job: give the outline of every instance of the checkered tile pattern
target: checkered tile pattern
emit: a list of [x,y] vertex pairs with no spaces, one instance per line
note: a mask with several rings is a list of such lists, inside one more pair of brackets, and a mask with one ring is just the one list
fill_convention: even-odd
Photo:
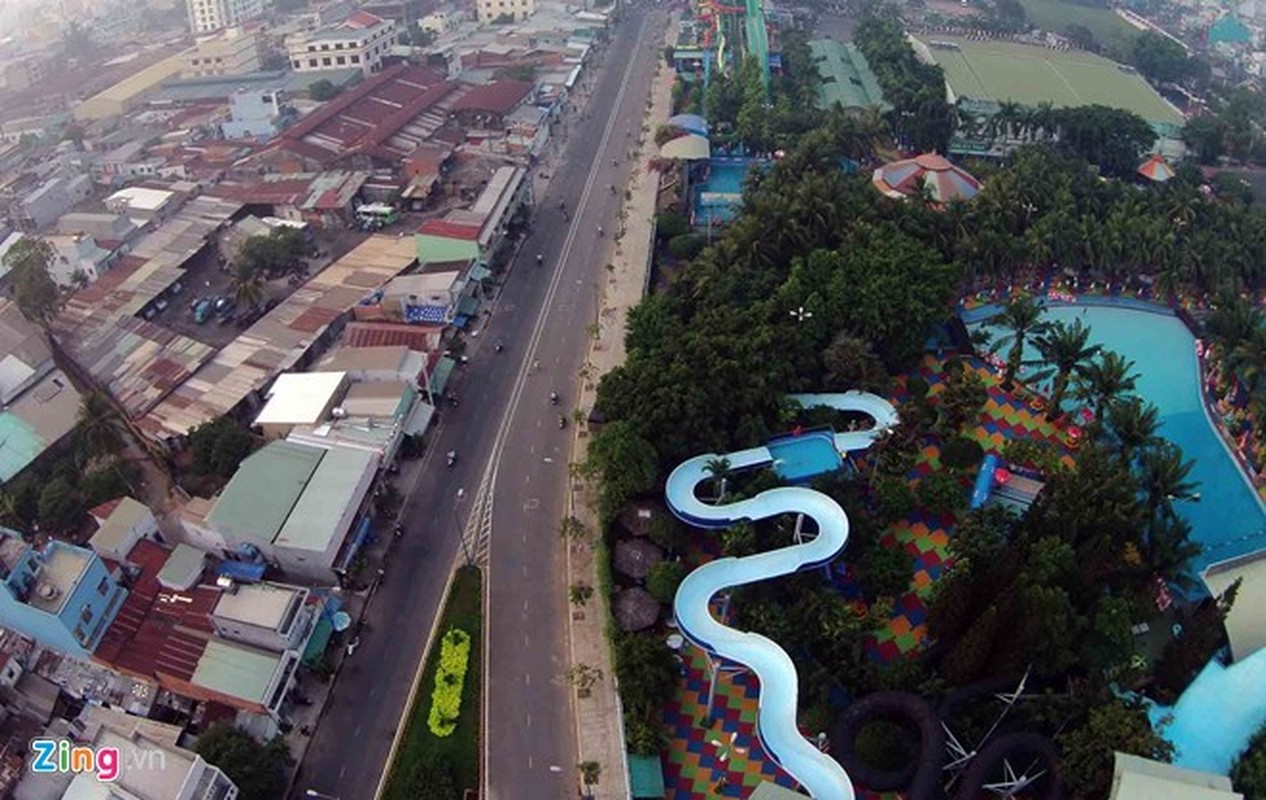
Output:
[[[708,687],[707,658],[702,652],[687,646],[684,662],[685,674],[671,702],[666,706],[663,720],[673,740],[665,760],[666,800],[699,800],[722,797],[746,798],[763,779],[793,788],[795,782],[766,757],[755,734],[756,709],[759,692],[756,677],[743,673],[723,673],[719,681],[712,721],[705,718]],[[948,546],[954,520],[917,511],[884,532],[881,542],[886,546],[903,548],[911,557],[914,569],[910,591],[897,600],[891,624],[867,644],[872,658],[888,661],[920,649],[926,636],[927,598],[934,582],[950,565]],[[985,364],[973,361],[969,366],[983,376],[990,394],[978,427],[965,432],[990,452],[999,453],[1008,438],[1038,438],[1057,444],[1066,460],[1072,461],[1065,434],[1024,402],[999,389],[1000,377]],[[694,567],[720,555],[717,536],[702,534],[693,538],[686,558]],[[832,565],[831,576],[845,599],[860,600],[852,567],[841,560]],[[940,444],[927,443],[910,477],[915,482],[940,468]],[[943,363],[929,357],[915,372],[929,382],[933,395],[943,390]],[[909,398],[903,381],[899,381],[891,399],[899,402]],[[859,796],[874,799],[898,796],[861,792]],[[734,747],[729,746],[730,733],[737,733]]]

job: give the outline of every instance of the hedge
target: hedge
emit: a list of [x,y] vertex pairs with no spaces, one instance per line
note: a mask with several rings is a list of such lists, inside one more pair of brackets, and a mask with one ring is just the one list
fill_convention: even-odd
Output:
[[456,728],[460,713],[463,686],[469,660],[471,638],[464,630],[453,628],[442,637],[439,667],[437,671],[428,721],[429,730],[438,737],[449,737]]

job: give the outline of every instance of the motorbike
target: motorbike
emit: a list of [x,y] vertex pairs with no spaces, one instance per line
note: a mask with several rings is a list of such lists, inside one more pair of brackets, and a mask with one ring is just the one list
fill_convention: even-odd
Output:
[[558,396],[556,392],[551,392],[550,397],[550,401],[551,405],[557,405],[559,400]]
[[456,453],[453,451],[451,451],[446,454],[446,462],[448,467],[453,467],[457,459]]
[[494,346],[494,351],[497,353],[501,353],[503,350],[503,345],[499,340]]
[[558,417],[558,424],[560,429],[565,429],[566,425],[566,417],[560,414]]
[[396,523],[393,527],[393,534],[396,539],[401,538],[404,532],[404,526],[400,523]]

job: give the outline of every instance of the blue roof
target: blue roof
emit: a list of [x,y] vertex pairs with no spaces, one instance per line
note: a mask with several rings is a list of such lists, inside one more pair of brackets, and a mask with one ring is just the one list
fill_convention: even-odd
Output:
[[695,134],[703,136],[707,136],[709,132],[709,128],[708,124],[704,118],[700,116],[692,114],[680,114],[672,117],[668,120],[668,124]]
[[260,563],[251,563],[231,561],[225,561],[219,569],[219,576],[226,577],[245,582],[258,582],[262,580],[266,570],[266,564]]
[[421,306],[407,305],[405,309],[405,322],[415,324],[420,323],[443,324],[447,313],[447,307],[432,305]]

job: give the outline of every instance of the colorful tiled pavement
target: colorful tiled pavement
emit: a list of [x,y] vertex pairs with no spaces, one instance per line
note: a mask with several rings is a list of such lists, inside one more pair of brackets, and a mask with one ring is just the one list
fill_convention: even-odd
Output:
[[[704,720],[708,686],[706,655],[687,647],[686,673],[663,717],[672,739],[665,762],[666,800],[698,800],[721,797],[746,798],[762,779],[793,787],[795,782],[766,758],[756,737],[755,720],[758,686],[754,675],[724,673],[719,681],[713,723]],[[886,529],[881,541],[888,546],[903,547],[915,561],[911,591],[896,600],[891,624],[875,636],[868,649],[873,658],[888,661],[918,650],[926,638],[926,600],[935,581],[950,565],[948,546],[954,520],[917,512]],[[1066,460],[1072,461],[1063,431],[1019,399],[1001,390],[999,376],[985,364],[974,361],[969,365],[985,379],[990,394],[978,425],[964,434],[978,441],[988,452],[999,453],[1007,440],[1015,438],[1040,439],[1058,446]],[[718,537],[708,535],[695,536],[687,555],[693,566],[719,556]],[[940,444],[927,443],[910,478],[915,481],[940,468]],[[929,357],[915,372],[929,383],[933,396],[943,390],[943,363]],[[848,566],[838,561],[832,571],[845,596],[857,597]],[[901,380],[891,398],[899,402],[909,398]],[[729,746],[730,734],[735,734],[734,747]]]

